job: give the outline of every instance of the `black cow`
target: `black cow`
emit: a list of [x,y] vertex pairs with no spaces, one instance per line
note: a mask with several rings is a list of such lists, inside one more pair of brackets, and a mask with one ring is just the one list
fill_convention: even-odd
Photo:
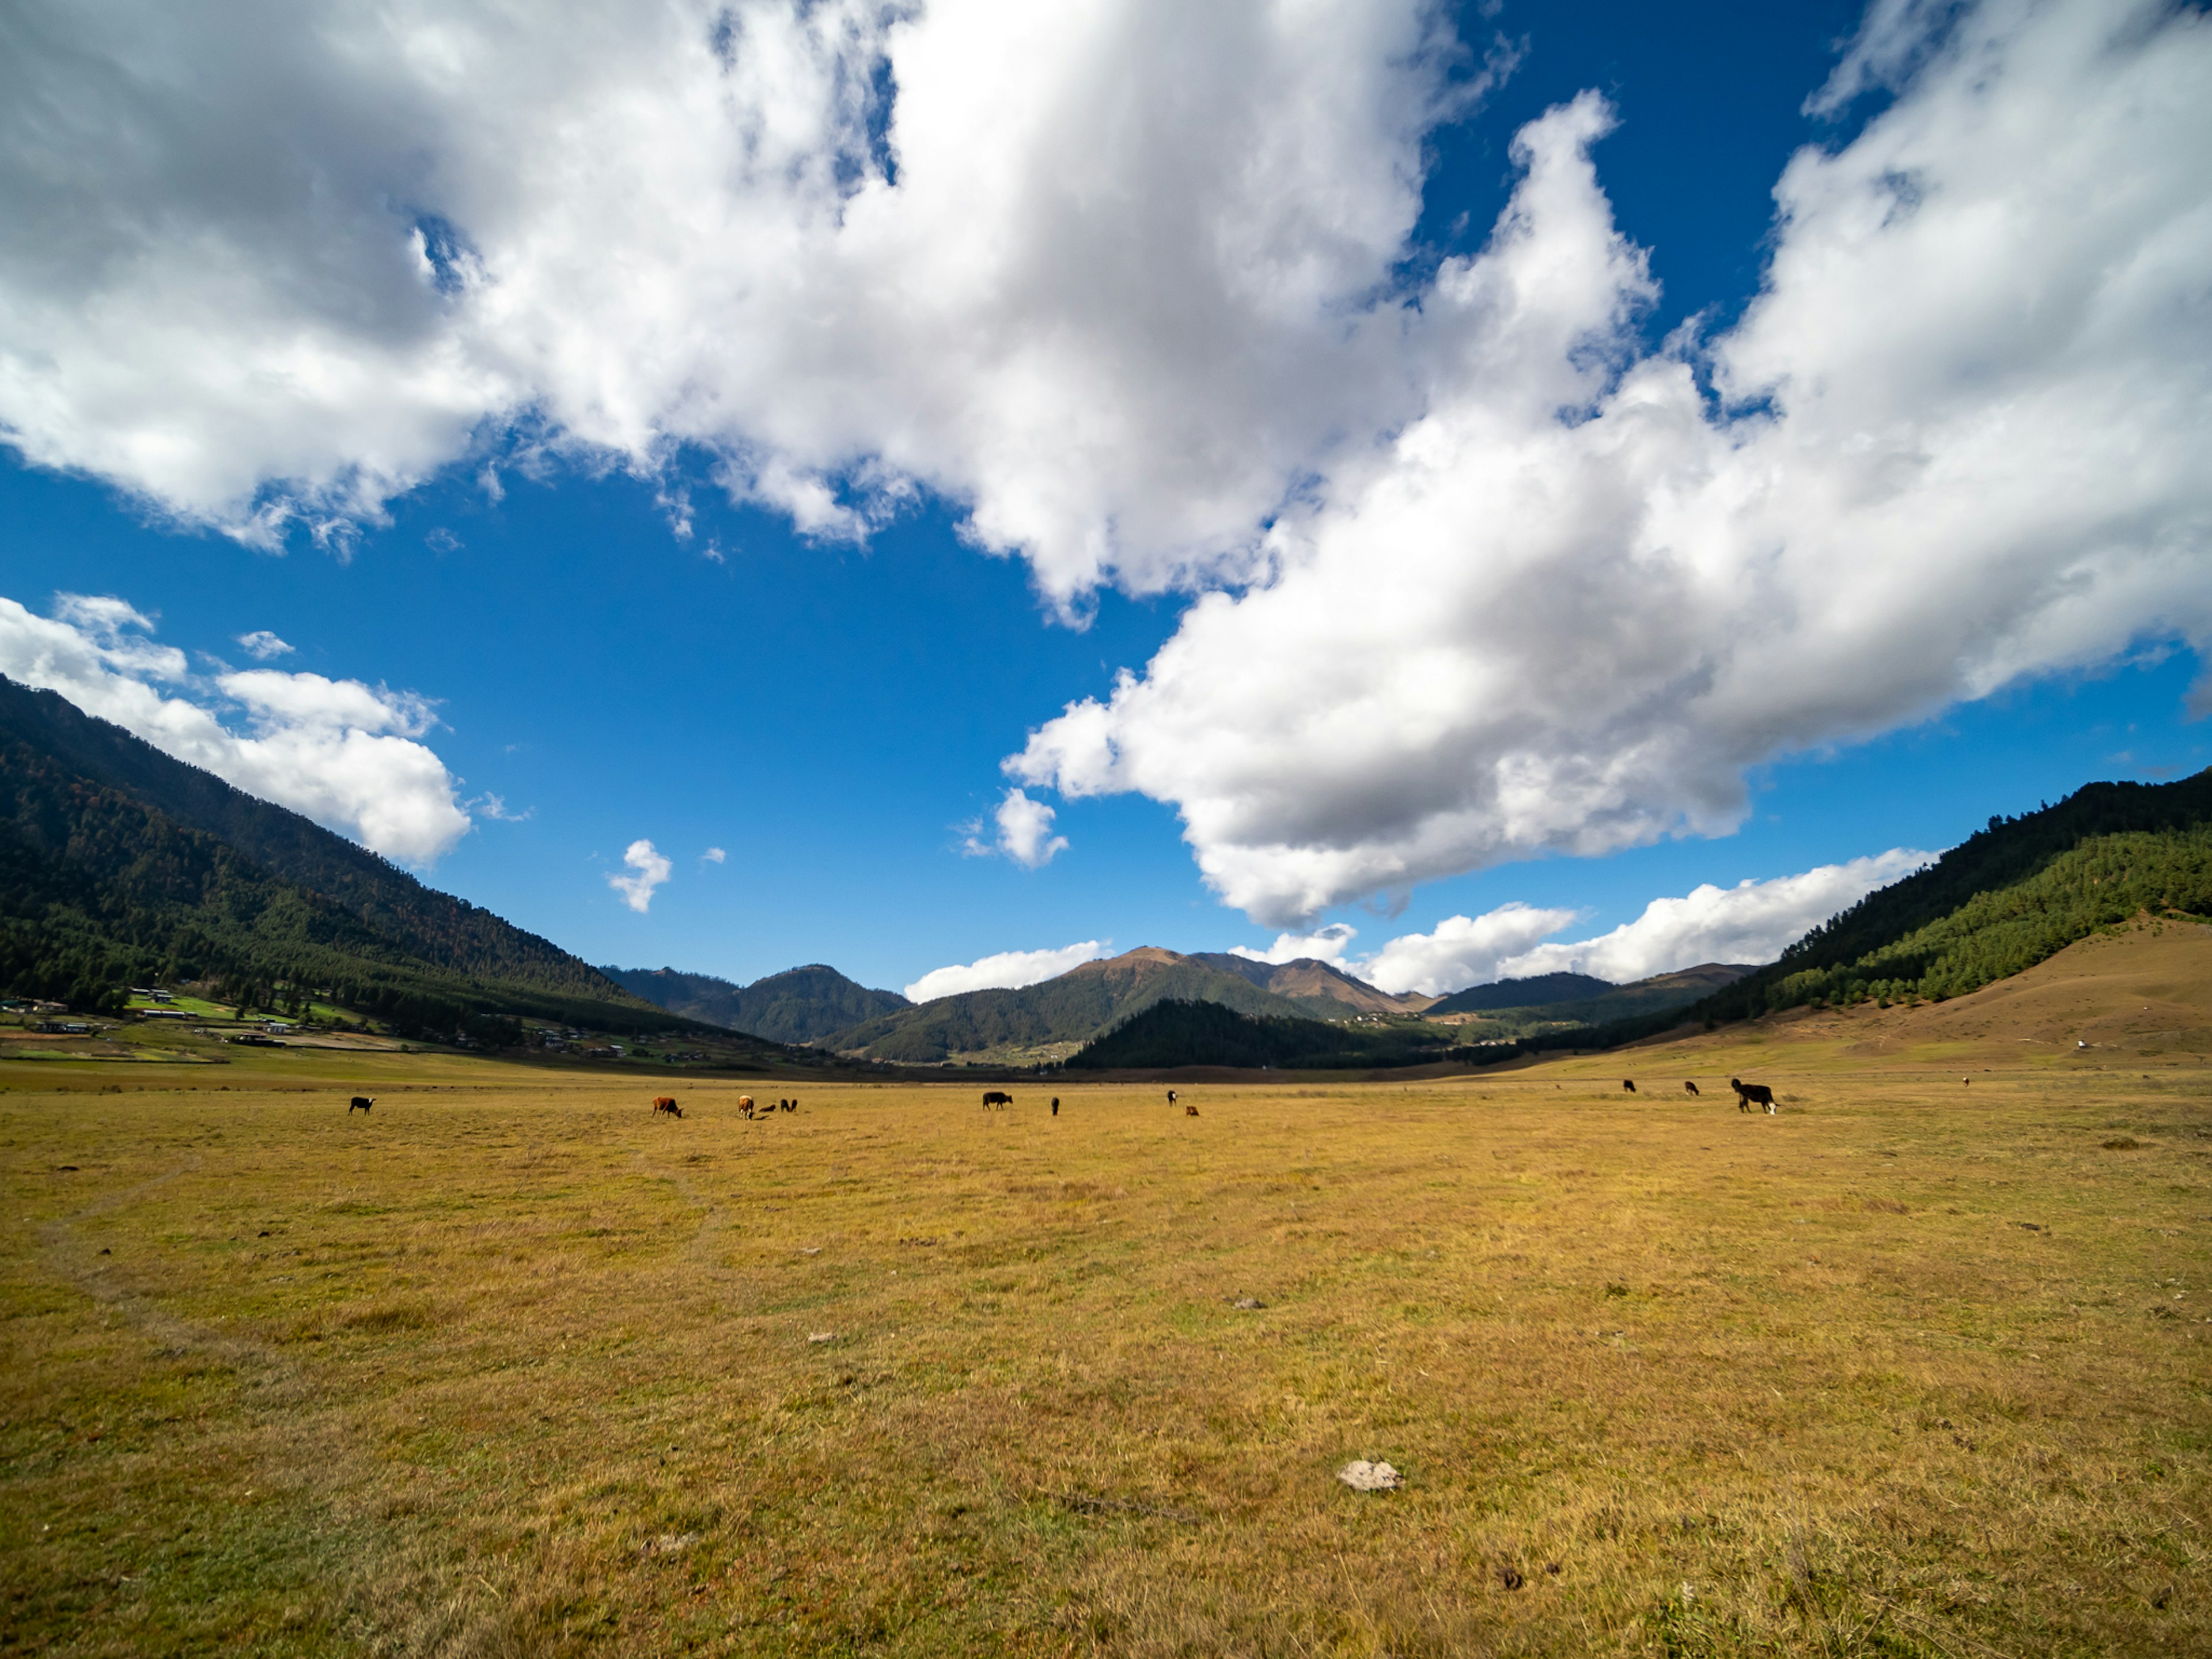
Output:
[[985,1109],[1010,1107],[1013,1101],[1011,1094],[997,1091],[985,1091],[982,1097],[982,1105]]
[[1746,1084],[1732,1077],[1730,1085],[1738,1097],[1740,1111],[1749,1112],[1754,1103],[1762,1105],[1768,1115],[1774,1115],[1777,1109],[1771,1086],[1759,1084]]
[[349,1115],[356,1109],[367,1112],[372,1109],[374,1103],[374,1097],[356,1096],[352,1097],[349,1108]]
[[1632,1093],[1637,1092],[1636,1085],[1632,1079],[1623,1079],[1622,1085],[1625,1091]]
[[1166,1094],[1167,1103],[1171,1106],[1177,1103],[1178,1098],[1177,1091],[1170,1088]]
[[1696,1084],[1691,1080],[1686,1080],[1684,1085],[1686,1091],[1692,1096],[1698,1096],[1700,1092]]

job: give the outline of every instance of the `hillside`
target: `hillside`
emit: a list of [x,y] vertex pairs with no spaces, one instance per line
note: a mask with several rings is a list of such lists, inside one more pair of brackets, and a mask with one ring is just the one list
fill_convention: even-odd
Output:
[[815,964],[786,970],[742,986],[716,976],[685,973],[669,968],[650,969],[605,967],[599,970],[636,996],[686,1018],[779,1042],[798,1044],[816,1042],[866,1021],[896,1013],[913,1006],[897,993],[866,988],[827,965]]
[[2087,786],[2057,805],[2014,818],[1996,818],[1932,866],[1869,896],[1790,947],[1778,962],[1719,992],[1697,1008],[1700,1015],[1726,1019],[1814,1003],[1954,998],[2019,973],[2099,930],[2138,915],[2212,916],[2212,769],[2171,784],[2099,783]]
[[1437,1000],[1425,1011],[1431,1018],[1455,1014],[1542,1006],[1562,1002],[1589,1001],[1616,988],[1613,982],[1583,974],[1560,972],[1524,978],[1510,978],[1468,988]]
[[1252,1017],[1216,1002],[1166,1000],[1154,1003],[1087,1044],[1064,1063],[1067,1070],[1170,1070],[1193,1066],[1352,1070],[1427,1064],[1467,1052],[1454,1048],[1449,1036],[1410,1024],[1381,1029],[1343,1026],[1294,1017]]
[[1285,963],[1268,963],[1225,952],[1192,954],[1185,959],[1214,970],[1240,976],[1260,988],[1306,1007],[1309,1012],[1324,1018],[1340,1018],[1347,1012],[1394,1014],[1425,1011],[1435,1000],[1418,994],[1392,995],[1315,957],[1298,958]]
[[0,981],[14,993],[55,997],[82,1009],[117,1005],[119,988],[137,981],[215,979],[239,997],[282,983],[331,988],[345,1006],[406,1028],[449,1030],[474,1020],[528,1014],[618,1030],[660,1029],[668,1018],[556,946],[475,906],[436,890],[293,812],[253,799],[48,693],[0,679]]
[[865,1022],[825,1040],[825,1046],[878,1060],[926,1063],[959,1054],[1034,1050],[1085,1042],[1130,1015],[1165,999],[1217,1003],[1256,1016],[1298,1017],[1301,1006],[1263,990],[1240,975],[1218,971],[1186,957],[1152,947],[1141,947],[1109,960],[1085,963],[1056,978],[1019,989],[981,990],[936,1000],[906,1011]]

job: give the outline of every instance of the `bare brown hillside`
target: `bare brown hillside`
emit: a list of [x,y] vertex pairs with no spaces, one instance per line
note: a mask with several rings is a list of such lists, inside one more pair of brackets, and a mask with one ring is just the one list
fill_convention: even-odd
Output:
[[1798,1040],[1834,1042],[1844,1054],[1875,1057],[1933,1049],[1981,1060],[2072,1058],[2087,1064],[2212,1054],[2212,927],[2143,918],[2126,928],[2081,940],[2033,969],[1963,997],[1913,1006],[1804,1010],[1675,1042],[1690,1048],[1732,1045],[1753,1030]]

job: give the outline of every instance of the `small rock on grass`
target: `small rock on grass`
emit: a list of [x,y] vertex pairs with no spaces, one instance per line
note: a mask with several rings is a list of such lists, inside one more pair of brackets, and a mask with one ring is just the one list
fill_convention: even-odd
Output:
[[1337,1479],[1352,1489],[1362,1492],[1397,1490],[1402,1484],[1402,1476],[1388,1462],[1353,1460],[1338,1471]]
[[825,1344],[836,1340],[836,1333],[825,1331],[811,1333],[806,1339],[810,1345]]
[[1232,1304],[1235,1309],[1241,1310],[1263,1310],[1267,1304],[1255,1297],[1248,1296],[1235,1298]]

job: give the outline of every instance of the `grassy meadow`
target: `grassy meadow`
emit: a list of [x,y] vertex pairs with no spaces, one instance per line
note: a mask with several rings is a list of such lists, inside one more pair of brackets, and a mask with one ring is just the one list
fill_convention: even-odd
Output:
[[[2045,969],[1940,1009],[1814,1017],[1643,1050],[1453,1079],[1186,1087],[1193,1118],[1152,1085],[1015,1085],[1012,1110],[983,1112],[969,1085],[677,1084],[682,1121],[651,1114],[656,1086],[453,1057],[269,1053],[224,1067],[0,1066],[5,1345],[0,1395],[0,1652],[59,1654],[1923,1655],[2167,1654],[2212,1650],[2212,1331],[2203,1271],[2212,1218],[2212,1064],[2193,1049],[2201,939],[2080,945]],[[1360,1495],[1334,1479],[1347,1459],[1389,1460],[1403,1489]],[[1770,1082],[1784,1109],[1747,1116],[1726,1092],[1731,1073]],[[798,1089],[799,1109],[748,1123],[735,1105]]]

